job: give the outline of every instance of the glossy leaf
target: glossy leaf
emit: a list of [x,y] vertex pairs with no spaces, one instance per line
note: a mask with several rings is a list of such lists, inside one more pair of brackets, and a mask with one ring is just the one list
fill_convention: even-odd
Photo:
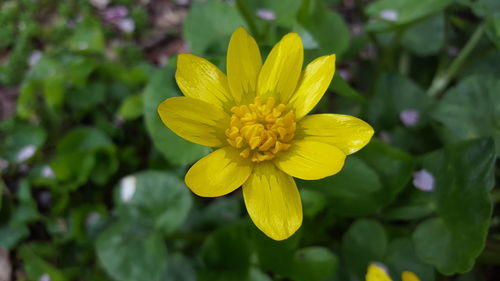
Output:
[[139,281],[146,280],[157,281],[161,279],[167,268],[167,251],[163,239],[159,233],[153,232],[148,228],[136,222],[130,221],[119,221],[109,226],[98,238],[96,246],[97,256],[101,265],[106,272],[116,280],[125,281]]
[[424,158],[424,167],[435,176],[435,185],[437,212],[437,217],[426,220],[418,226],[413,236],[417,255],[424,261],[433,265],[443,274],[463,273],[470,270],[484,246],[489,224],[492,207],[489,191],[494,186],[494,164],[495,158],[493,141],[489,139],[480,139],[448,145],[445,149],[431,153]]
[[500,155],[500,130],[497,119],[500,114],[500,81],[497,77],[485,75],[476,75],[465,78],[457,85],[446,92],[443,98],[432,113],[432,117],[444,125],[442,135],[446,142],[453,142],[481,137],[492,137],[495,139],[497,155]]

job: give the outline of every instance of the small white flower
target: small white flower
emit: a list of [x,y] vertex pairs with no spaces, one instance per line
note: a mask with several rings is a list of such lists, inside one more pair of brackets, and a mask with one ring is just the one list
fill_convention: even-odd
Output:
[[276,18],[275,14],[272,10],[266,9],[258,9],[256,13],[256,15],[260,18],[264,20],[266,20],[270,21],[275,19]]
[[413,185],[418,189],[422,191],[429,192],[434,191],[434,186],[435,180],[433,175],[428,171],[424,169],[419,171],[418,171],[413,174]]
[[51,280],[50,276],[46,273],[41,276],[40,277],[38,280],[39,281],[51,281]]
[[47,165],[43,167],[41,172],[42,176],[42,177],[47,178],[54,178],[54,176],[55,176],[53,171],[50,166]]
[[397,21],[399,17],[397,11],[388,9],[386,10],[382,10],[379,15],[382,19],[389,21]]
[[415,126],[418,122],[420,118],[420,113],[418,110],[412,109],[407,109],[400,112],[400,119],[401,121],[405,126],[410,127]]
[[35,153],[36,151],[36,147],[33,145],[29,145],[24,147],[17,153],[16,158],[17,162],[23,162],[28,159],[32,157]]
[[133,20],[129,18],[125,18],[118,20],[116,24],[120,30],[126,33],[132,33],[135,29],[135,24]]
[[131,201],[135,192],[136,188],[136,177],[134,176],[127,176],[121,180],[120,187],[120,197],[122,201],[126,203]]
[[39,50],[36,50],[32,52],[28,60],[28,64],[31,66],[33,66],[37,64],[41,58],[43,54],[43,52]]

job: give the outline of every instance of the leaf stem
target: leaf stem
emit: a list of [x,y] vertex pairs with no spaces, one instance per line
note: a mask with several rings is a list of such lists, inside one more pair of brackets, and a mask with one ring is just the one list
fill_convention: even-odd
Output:
[[448,69],[443,72],[438,72],[434,78],[427,92],[428,96],[434,97],[438,95],[450,82],[455,76],[458,72],[467,58],[480,40],[484,32],[484,27],[481,23],[476,29],[468,41],[462,49],[458,55],[452,62],[448,68]]

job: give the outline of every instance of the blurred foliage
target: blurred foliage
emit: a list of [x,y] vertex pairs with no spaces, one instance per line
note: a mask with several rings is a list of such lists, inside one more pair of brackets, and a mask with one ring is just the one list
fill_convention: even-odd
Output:
[[[9,251],[9,260],[0,261],[12,268],[14,280],[222,281],[226,280],[363,281],[369,262],[385,263],[395,281],[406,270],[415,272],[422,280],[498,280],[500,261],[500,192],[498,188],[500,144],[500,4],[498,0],[378,0],[372,1],[304,0],[167,1],[97,0],[5,0],[0,3],[0,246]],[[376,130],[376,136],[366,148],[349,158],[340,174],[317,181],[299,181],[305,217],[303,226],[292,238],[278,243],[261,234],[247,217],[240,192],[211,200],[193,195],[183,183],[183,176],[191,163],[210,151],[177,137],[162,124],[155,109],[164,98],[181,95],[174,81],[175,53],[190,52],[207,58],[223,69],[229,36],[239,26],[245,26],[256,38],[264,55],[285,34],[293,30],[301,35],[304,45],[306,62],[319,55],[337,53],[337,71],[329,90],[314,112],[348,113],[367,120]],[[433,176],[431,193],[421,190],[415,172],[424,169]]]

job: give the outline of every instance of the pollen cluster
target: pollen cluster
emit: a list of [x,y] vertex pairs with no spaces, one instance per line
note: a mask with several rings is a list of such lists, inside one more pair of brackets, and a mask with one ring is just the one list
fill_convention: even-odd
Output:
[[241,150],[240,155],[244,158],[248,158],[254,162],[260,162],[272,159],[281,151],[289,149],[291,145],[290,143],[294,136],[296,128],[295,117],[293,111],[285,112],[287,107],[283,104],[277,104],[275,99],[271,97],[263,104],[261,97],[256,97],[252,104],[231,107],[232,115],[230,121],[230,126],[225,132],[229,144]]

